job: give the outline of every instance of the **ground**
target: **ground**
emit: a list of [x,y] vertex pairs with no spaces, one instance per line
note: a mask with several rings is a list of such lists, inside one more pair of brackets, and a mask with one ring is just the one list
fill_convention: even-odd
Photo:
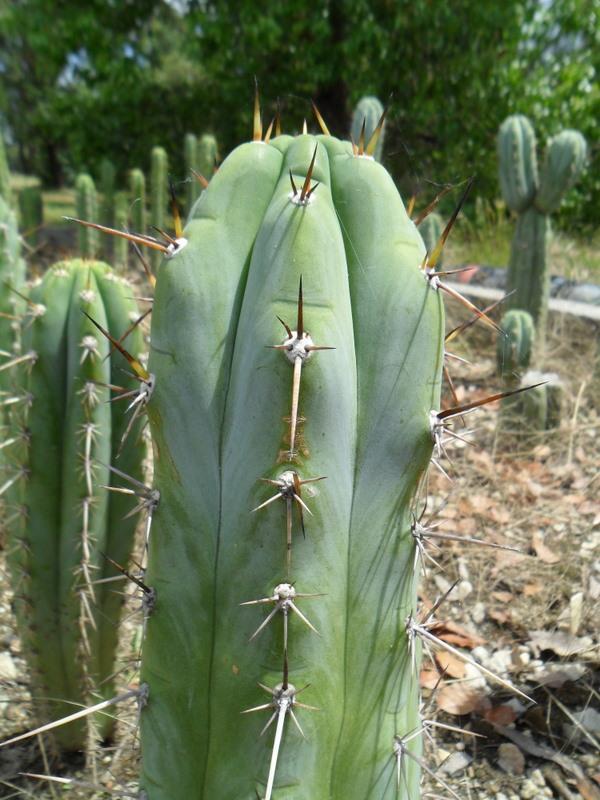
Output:
[[[571,317],[551,315],[546,346],[536,355],[536,367],[557,372],[565,382],[564,403],[559,429],[537,434],[521,428],[516,434],[497,402],[481,409],[454,425],[454,432],[473,440],[473,445],[448,439],[448,456],[440,461],[449,478],[433,469],[428,483],[428,501],[422,522],[444,523],[431,531],[470,537],[511,549],[491,548],[463,541],[432,538],[427,546],[421,596],[423,618],[438,598],[448,595],[436,612],[433,634],[455,650],[429,645],[423,661],[424,717],[433,742],[426,748],[426,762],[444,783],[425,775],[426,796],[500,800],[552,797],[567,800],[598,800],[600,796],[600,725],[598,603],[600,596],[600,505],[597,500],[599,486],[600,370],[597,360],[597,330],[592,323]],[[21,658],[6,592],[0,606],[0,639],[5,651],[0,657],[0,741],[32,725],[26,667]],[[473,363],[450,362],[459,402],[470,402],[503,388],[495,372],[495,333],[480,322],[454,341],[451,350]],[[78,764],[48,766],[52,773],[134,791],[138,759],[134,708],[128,708],[114,749],[96,751],[94,773]],[[36,741],[0,751],[0,797],[52,797],[46,784],[20,778],[18,772],[47,772]],[[575,268],[566,266],[573,248],[581,255],[585,246],[566,243],[556,269],[587,281],[598,275],[593,257],[587,267],[582,256]],[[478,261],[466,253],[470,234],[464,227],[447,261],[457,264]],[[138,623],[134,616],[125,625],[121,657],[130,657]],[[88,798],[97,795],[85,786],[55,787],[55,797]],[[504,232],[498,233],[496,251],[488,241],[490,257],[480,261],[495,264],[507,240]],[[449,300],[449,327],[468,318],[468,313]],[[63,227],[53,233],[53,241],[67,250],[72,238]],[[482,672],[468,660],[473,659],[501,678],[501,682]],[[439,724],[464,729],[464,733],[443,729]],[[513,694],[507,682],[531,699]],[[448,394],[445,407],[456,403]],[[69,212],[68,197],[61,208]]]

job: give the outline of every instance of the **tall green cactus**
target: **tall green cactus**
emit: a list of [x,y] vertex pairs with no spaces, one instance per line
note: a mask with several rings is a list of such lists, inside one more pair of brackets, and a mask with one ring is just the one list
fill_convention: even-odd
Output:
[[[151,187],[150,210],[150,221],[153,226],[160,229],[164,229],[165,225],[168,201],[168,159],[166,151],[161,147],[153,147],[151,155]],[[159,266],[161,257],[159,252],[153,251],[151,255],[151,261],[154,272]]]
[[43,224],[43,199],[40,186],[29,186],[24,188],[19,192],[18,199],[21,228],[30,244],[36,244],[38,240],[39,229]]
[[[433,253],[435,247],[438,243],[444,228],[444,223],[441,216],[436,212],[430,212],[418,226],[419,233],[423,239],[426,249],[429,254]],[[437,261],[439,267],[443,266],[443,251]]]
[[184,140],[184,155],[186,186],[186,209],[189,214],[200,192],[200,186],[197,180],[194,176],[193,171],[197,171],[197,150],[198,146],[197,137],[192,133],[186,133]]
[[505,313],[501,319],[500,327],[503,333],[497,337],[497,367],[498,373],[510,382],[516,376],[520,376],[528,369],[531,359],[535,337],[535,327],[531,315],[525,311],[514,309]]
[[130,171],[129,177],[130,207],[131,227],[135,232],[145,234],[147,230],[146,195],[146,183],[144,173],[139,168],[135,168]]
[[528,119],[520,114],[506,118],[500,128],[498,139],[499,174],[502,193],[509,208],[518,214],[508,274],[508,289],[515,291],[509,301],[511,308],[526,310],[531,314],[538,329],[538,337],[543,341],[549,292],[549,273],[548,254],[551,235],[550,214],[557,209],[564,195],[574,184],[583,170],[586,159],[586,143],[582,135],[576,131],[564,131],[549,141],[542,170],[538,176],[535,133]]
[[5,142],[0,130],[0,199],[3,199],[8,206],[11,206],[12,202],[12,191],[10,183],[10,172],[6,155]]
[[116,172],[114,164],[107,158],[102,158],[100,165],[100,182],[99,186],[101,198],[100,213],[100,222],[105,225],[111,227],[115,224],[114,215],[115,214],[114,203]]
[[[147,582],[156,592],[156,605],[147,622],[141,677],[149,695],[141,714],[142,794],[149,800],[270,798],[376,800],[419,797],[419,651],[411,626],[416,604],[415,544],[411,522],[416,490],[432,455],[431,411],[439,407],[444,338],[442,298],[420,268],[426,250],[388,173],[370,158],[354,156],[350,143],[326,136],[300,136],[241,145],[226,159],[195,206],[182,239],[158,272],[152,327],[150,363],[155,388],[148,405],[155,457],[155,485],[162,495],[150,538]],[[316,151],[311,187],[305,178]],[[258,705],[263,714],[239,714]]]
[[[18,327],[18,315],[22,308],[22,303],[13,289],[20,290],[25,280],[25,264],[21,252],[21,241],[19,235],[16,216],[4,198],[0,196],[0,351],[11,352],[19,341],[15,334]],[[0,386],[4,388],[7,384],[7,373],[0,373]]]
[[[358,144],[361,136],[361,132],[364,124],[365,132],[365,143],[367,143],[373,134],[380,120],[384,110],[382,103],[377,97],[371,96],[364,96],[358,103],[353,113],[351,128],[351,138],[354,143]],[[382,157],[385,132],[385,123],[384,123],[373,155],[376,161],[381,161]]]
[[219,157],[217,140],[213,134],[203,134],[198,142],[197,155],[197,171],[209,181],[212,177]]
[[[97,219],[97,196],[94,181],[90,175],[81,173],[77,176],[76,183],[76,203],[77,215],[80,219],[87,220],[93,220]],[[99,235],[97,231],[91,228],[81,226],[78,233],[79,249],[81,257],[91,259],[95,258],[99,250]]]
[[[130,205],[128,196],[126,192],[118,192],[115,194],[114,209],[114,223],[117,229],[126,231],[129,226],[128,214]],[[113,257],[114,265],[121,274],[126,271],[128,262],[129,244],[127,240],[123,238],[117,237],[113,242]]]
[[[16,615],[24,650],[31,672],[31,684],[39,715],[45,722],[72,713],[74,704],[85,703],[92,685],[101,696],[109,697],[114,692],[113,674],[122,599],[111,584],[101,580],[118,574],[103,553],[120,563],[127,563],[136,525],[135,516],[125,519],[132,506],[128,495],[107,493],[101,487],[112,482],[109,469],[122,445],[118,468],[141,480],[142,448],[138,428],[121,444],[128,421],[110,400],[110,385],[131,389],[132,381],[122,374],[122,363],[107,359],[110,347],[83,310],[119,338],[130,328],[136,312],[130,288],[103,263],[79,260],[56,264],[32,290],[22,330],[22,357],[13,368],[14,394],[22,400],[11,407],[12,443],[3,446],[13,474],[4,486],[8,505],[8,549]],[[54,731],[59,746],[66,750],[80,749],[85,743],[85,723],[77,721]],[[125,341],[134,354],[142,349],[141,333],[136,328]],[[113,719],[102,716],[98,721],[101,736],[110,735]]]

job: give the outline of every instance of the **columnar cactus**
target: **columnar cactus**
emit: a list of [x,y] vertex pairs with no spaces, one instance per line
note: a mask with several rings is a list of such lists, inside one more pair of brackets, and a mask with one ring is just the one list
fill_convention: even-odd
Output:
[[114,203],[116,172],[114,164],[107,158],[103,158],[100,164],[100,193],[101,197],[100,214],[100,220],[104,225],[111,226],[115,224],[114,215],[115,214]]
[[534,387],[527,391],[514,397],[505,398],[502,403],[504,427],[516,431],[521,435],[525,433],[538,433],[553,430],[560,426],[564,402],[564,384],[556,373],[544,373],[537,371],[531,370],[522,375],[520,386]]
[[39,229],[43,223],[43,200],[40,186],[30,186],[24,188],[19,192],[18,199],[21,228],[30,243],[34,244],[37,242]]
[[200,192],[200,186],[193,173],[197,170],[197,145],[198,147],[197,137],[192,133],[186,133],[184,140],[184,155],[186,186],[186,208],[189,214]]
[[218,158],[218,146],[215,136],[211,134],[203,134],[198,142],[197,157],[197,171],[209,181],[214,173]]
[[[377,97],[371,96],[364,96],[358,103],[353,113],[351,128],[351,136],[352,140],[355,144],[359,143],[364,124],[364,137],[365,141],[369,141],[375,130],[382,116],[384,109],[382,103]],[[385,129],[384,123],[374,153],[375,160],[381,161],[382,157]]]
[[[86,174],[79,174],[76,180],[76,203],[77,215],[83,219],[97,219],[97,196],[94,182],[90,175]],[[84,258],[88,258],[92,259],[97,255],[99,248],[99,237],[98,232],[90,228],[82,228],[78,232],[79,249],[80,255]]]
[[[428,253],[431,254],[440,240],[441,235],[444,228],[444,223],[441,216],[435,212],[430,212],[417,227],[423,240]],[[438,266],[443,266],[443,252],[438,261]]]
[[[0,351],[11,352],[15,346],[15,330],[18,326],[18,315],[21,309],[22,303],[14,289],[21,289],[25,279],[25,264],[21,254],[21,243],[19,235],[16,216],[5,200],[0,195]],[[5,387],[7,375],[0,373],[0,386]]]
[[135,168],[130,171],[129,178],[130,202],[130,220],[132,229],[140,233],[146,233],[147,225],[146,202],[146,183],[144,173],[139,168]]
[[4,200],[9,207],[12,202],[12,192],[10,184],[10,172],[6,155],[5,142],[0,130],[0,198]]
[[[14,606],[25,655],[31,671],[32,692],[40,718],[46,721],[72,713],[74,704],[85,703],[92,685],[101,696],[111,696],[121,599],[113,584],[102,581],[118,574],[105,555],[124,565],[128,560],[136,524],[135,515],[125,518],[132,505],[128,495],[108,493],[100,487],[111,482],[110,463],[140,480],[143,451],[136,425],[124,443],[123,438],[129,420],[110,401],[112,385],[125,392],[133,388],[120,363],[107,359],[110,346],[86,314],[120,338],[131,328],[136,311],[130,288],[104,264],[90,261],[62,262],[47,271],[42,281],[31,290],[22,330],[22,354],[12,368],[16,402],[11,407],[11,436],[2,449],[13,470],[1,489],[6,492],[9,565],[14,593]],[[57,743],[64,750],[80,749],[85,743],[85,722],[79,722],[55,729]],[[141,333],[135,328],[124,341],[133,353],[142,349]],[[111,733],[112,719],[105,716],[98,718],[99,733],[105,737]],[[115,387],[111,396],[119,397]]]
[[497,339],[497,369],[499,374],[509,380],[513,380],[515,376],[522,376],[529,366],[533,350],[535,335],[535,327],[531,315],[525,311],[515,309],[507,312],[503,315],[500,325],[503,332]]
[[[130,203],[126,192],[118,192],[115,194],[114,207],[114,222],[116,227],[121,230],[127,230],[129,223],[128,216]],[[126,239],[117,237],[113,242],[113,259],[115,267],[122,273],[127,270],[128,258],[129,245]]]
[[[151,175],[150,222],[153,227],[164,230],[168,203],[168,160],[166,151],[161,147],[153,147],[151,155]],[[160,262],[160,254],[154,251],[151,256],[151,262],[155,272]]]
[[329,136],[304,135],[242,144],[225,160],[198,202],[184,232],[158,271],[149,362],[153,391],[148,403],[155,458],[155,485],[162,495],[151,532],[146,582],[156,591],[156,604],[147,621],[141,676],[148,697],[141,713],[142,795],[151,800],[268,798],[378,800],[419,796],[419,647],[411,627],[416,605],[415,543],[412,525],[415,493],[432,455],[431,411],[439,408],[444,338],[443,307],[436,283],[420,268],[426,251],[389,174],[371,158],[354,155],[351,145]]
[[499,172],[501,190],[508,207],[518,214],[508,274],[508,288],[515,291],[509,301],[511,307],[526,310],[531,314],[538,329],[538,337],[543,338],[549,291],[549,277],[548,252],[551,234],[550,214],[557,209],[564,195],[574,184],[583,170],[586,159],[586,143],[582,135],[576,131],[564,131],[551,139],[548,145],[543,166],[538,177],[535,134],[527,117],[516,115],[506,119],[500,128],[498,139]]

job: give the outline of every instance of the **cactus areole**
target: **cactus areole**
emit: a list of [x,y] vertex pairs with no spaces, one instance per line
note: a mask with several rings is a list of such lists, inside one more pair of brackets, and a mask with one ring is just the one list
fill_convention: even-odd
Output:
[[418,652],[408,632],[416,607],[415,545],[411,525],[421,479],[429,466],[433,444],[429,412],[439,408],[445,318],[440,294],[420,269],[426,250],[387,171],[371,158],[353,155],[351,144],[328,136],[303,135],[242,144],[226,159],[195,206],[181,244],[159,267],[153,316],[149,369],[156,381],[148,406],[155,456],[155,487],[162,495],[150,534],[147,582],[156,591],[156,603],[147,621],[141,679],[149,691],[141,713],[142,762],[141,791],[149,800],[370,799],[419,797],[420,751]]

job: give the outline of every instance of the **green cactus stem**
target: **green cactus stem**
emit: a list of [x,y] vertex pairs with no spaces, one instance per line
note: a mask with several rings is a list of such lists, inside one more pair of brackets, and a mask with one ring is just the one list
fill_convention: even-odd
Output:
[[[86,174],[81,174],[77,176],[76,185],[76,203],[77,215],[81,220],[94,221],[97,219],[97,196],[94,182],[90,175]],[[88,227],[80,226],[78,233],[79,248],[80,254],[83,258],[94,259],[99,250],[99,235],[97,231]]]
[[[21,241],[19,235],[16,216],[4,199],[0,196],[0,350],[11,353],[19,343],[19,337],[16,335],[19,329],[19,315],[23,310],[23,303],[19,297],[13,290],[21,290],[25,279],[25,264],[21,252]],[[7,385],[8,375],[3,371],[0,375],[0,387],[4,389]]]
[[197,168],[197,150],[198,146],[197,137],[192,133],[186,133],[184,140],[184,154],[186,189],[186,209],[189,214],[200,192],[200,186],[193,173]]
[[130,212],[131,227],[134,232],[144,234],[147,232],[146,193],[146,183],[144,173],[139,169],[135,168],[130,171],[129,178],[130,202]]
[[[100,217],[99,221],[105,226],[112,227],[115,225],[115,190],[116,170],[114,164],[107,158],[102,158],[100,165],[100,181],[99,185],[100,197]],[[107,259],[110,260],[114,249],[114,241],[108,236],[103,242],[103,250]]]
[[541,171],[538,177],[535,133],[525,116],[517,115],[506,119],[500,128],[498,139],[499,175],[502,193],[508,207],[518,215],[508,271],[507,288],[513,293],[509,301],[510,308],[529,311],[537,328],[539,344],[543,347],[544,342],[549,291],[549,248],[551,237],[550,213],[557,210],[564,195],[574,184],[584,168],[586,160],[586,146],[584,138],[577,131],[564,131],[550,141]]
[[[441,216],[435,212],[430,212],[417,227],[423,239],[428,254],[432,254],[439,241],[444,228],[444,223]],[[443,252],[437,260],[437,267],[443,266]]]
[[[168,201],[168,160],[166,151],[161,147],[153,147],[151,155],[151,187],[150,210],[150,221],[152,226],[159,229],[165,229],[165,225]],[[154,273],[160,264],[161,256],[159,252],[153,251],[151,255],[151,262]]]
[[[129,220],[128,218],[130,205],[128,196],[126,192],[116,192],[114,200],[114,224],[117,230],[127,230],[129,226]],[[113,259],[115,267],[120,274],[124,274],[127,270],[129,250],[129,243],[125,238],[115,237],[113,243]]]
[[544,373],[531,369],[522,376],[520,386],[535,387],[514,397],[505,398],[502,402],[503,427],[520,435],[529,434],[537,434],[554,430],[560,426],[564,407],[565,391],[564,384],[556,373]]
[[43,224],[43,200],[40,186],[31,186],[23,188],[19,193],[18,198],[21,228],[29,243],[33,245],[37,244],[39,236],[39,230]]
[[[268,798],[374,800],[415,800],[419,793],[419,651],[409,620],[415,617],[417,575],[412,519],[416,490],[429,464],[433,445],[431,411],[439,408],[445,320],[440,294],[420,269],[426,251],[389,174],[373,158],[354,156],[351,144],[331,137],[301,135],[245,144],[232,151],[199,199],[180,242],[158,271],[152,327],[149,369],[155,386],[148,408],[155,454],[155,485],[162,495],[150,538],[147,582],[156,592],[156,605],[147,622],[141,679],[148,688],[148,701],[141,713],[142,791],[149,800]],[[239,715],[259,705],[262,712]],[[400,758],[402,779],[395,783]]]
[[[5,449],[13,474],[4,486],[10,516],[7,522],[9,565],[14,593],[14,605],[24,653],[29,665],[36,714],[45,722],[73,713],[73,704],[85,704],[92,688],[104,699],[114,694],[115,656],[122,599],[111,583],[97,582],[119,574],[103,554],[122,564],[127,564],[136,525],[135,515],[125,518],[132,507],[131,498],[121,493],[108,493],[100,487],[114,483],[108,466],[117,458],[120,469],[141,481],[143,452],[137,424],[123,445],[122,441],[128,420],[111,402],[110,384],[128,392],[137,385],[123,373],[121,357],[108,359],[109,345],[83,310],[119,338],[130,328],[137,313],[129,287],[103,263],[79,260],[57,264],[46,272],[42,281],[32,288],[22,331],[22,355],[12,377],[22,402],[11,406],[11,434],[15,442]],[[83,720],[55,729],[56,744],[63,750],[79,750],[85,745],[86,727]],[[135,354],[143,345],[139,329],[133,329],[124,342]],[[96,724],[103,739],[111,734],[113,722],[110,716],[100,716]]]
[[[352,115],[351,136],[353,142],[358,146],[361,136],[364,123],[364,138],[365,144],[368,143],[376,128],[382,116],[384,109],[380,100],[376,97],[371,96],[367,96],[360,99]],[[385,132],[385,123],[384,123],[373,155],[376,161],[381,161],[382,157]]]
[[12,203],[12,191],[10,183],[10,172],[7,159],[4,139],[0,130],[0,198],[4,200],[6,204],[10,207]]
[[214,173],[218,159],[218,146],[215,136],[211,134],[203,134],[198,142],[197,159],[197,171],[209,181],[210,181]]
[[514,309],[505,313],[501,319],[500,326],[504,334],[500,334],[497,339],[497,366],[498,374],[510,382],[516,376],[522,375],[528,369],[531,359],[535,337],[535,329],[532,317],[528,312]]

